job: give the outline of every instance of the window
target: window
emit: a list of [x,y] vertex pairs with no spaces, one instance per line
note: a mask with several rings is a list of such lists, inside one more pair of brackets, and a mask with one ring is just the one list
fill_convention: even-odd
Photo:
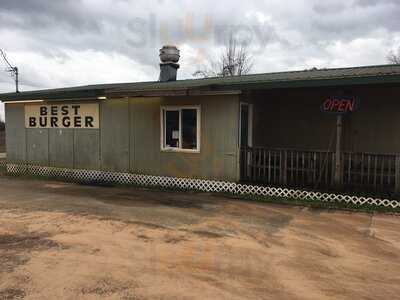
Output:
[[181,107],[162,107],[161,112],[161,140],[162,150],[192,152],[200,152],[200,107],[189,107],[183,106]]

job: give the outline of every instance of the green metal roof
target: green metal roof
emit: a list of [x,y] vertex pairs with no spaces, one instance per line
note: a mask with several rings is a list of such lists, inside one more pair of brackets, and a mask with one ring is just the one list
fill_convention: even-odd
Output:
[[149,95],[148,92],[156,92],[160,95],[173,91],[182,91],[201,90],[205,91],[242,90],[263,89],[286,88],[332,86],[355,85],[393,83],[400,83],[400,65],[382,65],[380,66],[373,66],[346,68],[326,69],[316,69],[301,71],[269,73],[239,76],[198,79],[179,80],[171,82],[148,82],[105,84],[91,85],[66,88],[31,91],[16,93],[12,93],[0,94],[0,101],[17,101],[41,99],[46,100],[77,99],[85,98],[91,99],[106,95],[128,95],[133,92],[136,96],[145,95]]

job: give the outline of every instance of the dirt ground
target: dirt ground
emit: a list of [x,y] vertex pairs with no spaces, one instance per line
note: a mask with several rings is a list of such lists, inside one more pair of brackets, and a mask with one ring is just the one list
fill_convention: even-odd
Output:
[[373,215],[335,211],[325,211],[241,201],[208,194],[160,192],[130,188],[95,187],[56,182],[0,177],[0,299],[307,299],[400,299],[400,217],[380,214]]

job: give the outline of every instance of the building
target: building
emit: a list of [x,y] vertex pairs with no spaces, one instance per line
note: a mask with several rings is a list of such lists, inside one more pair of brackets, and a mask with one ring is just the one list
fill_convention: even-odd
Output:
[[400,127],[400,66],[390,65],[336,69],[326,69],[190,80],[175,80],[178,67],[176,57],[162,57],[160,81],[154,82],[96,85],[16,93],[1,94],[0,99],[5,103],[7,159],[9,164],[29,165],[78,170],[89,170],[235,182],[249,182],[263,185],[323,189],[363,190],[393,194],[400,191],[400,140],[398,131]]

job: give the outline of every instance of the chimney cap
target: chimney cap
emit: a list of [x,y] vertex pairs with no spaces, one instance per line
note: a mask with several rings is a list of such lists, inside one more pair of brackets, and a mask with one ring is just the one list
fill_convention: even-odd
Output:
[[180,51],[176,46],[170,45],[166,45],[162,47],[159,52],[160,52],[159,56],[162,63],[173,63],[175,64],[179,62],[180,56]]

